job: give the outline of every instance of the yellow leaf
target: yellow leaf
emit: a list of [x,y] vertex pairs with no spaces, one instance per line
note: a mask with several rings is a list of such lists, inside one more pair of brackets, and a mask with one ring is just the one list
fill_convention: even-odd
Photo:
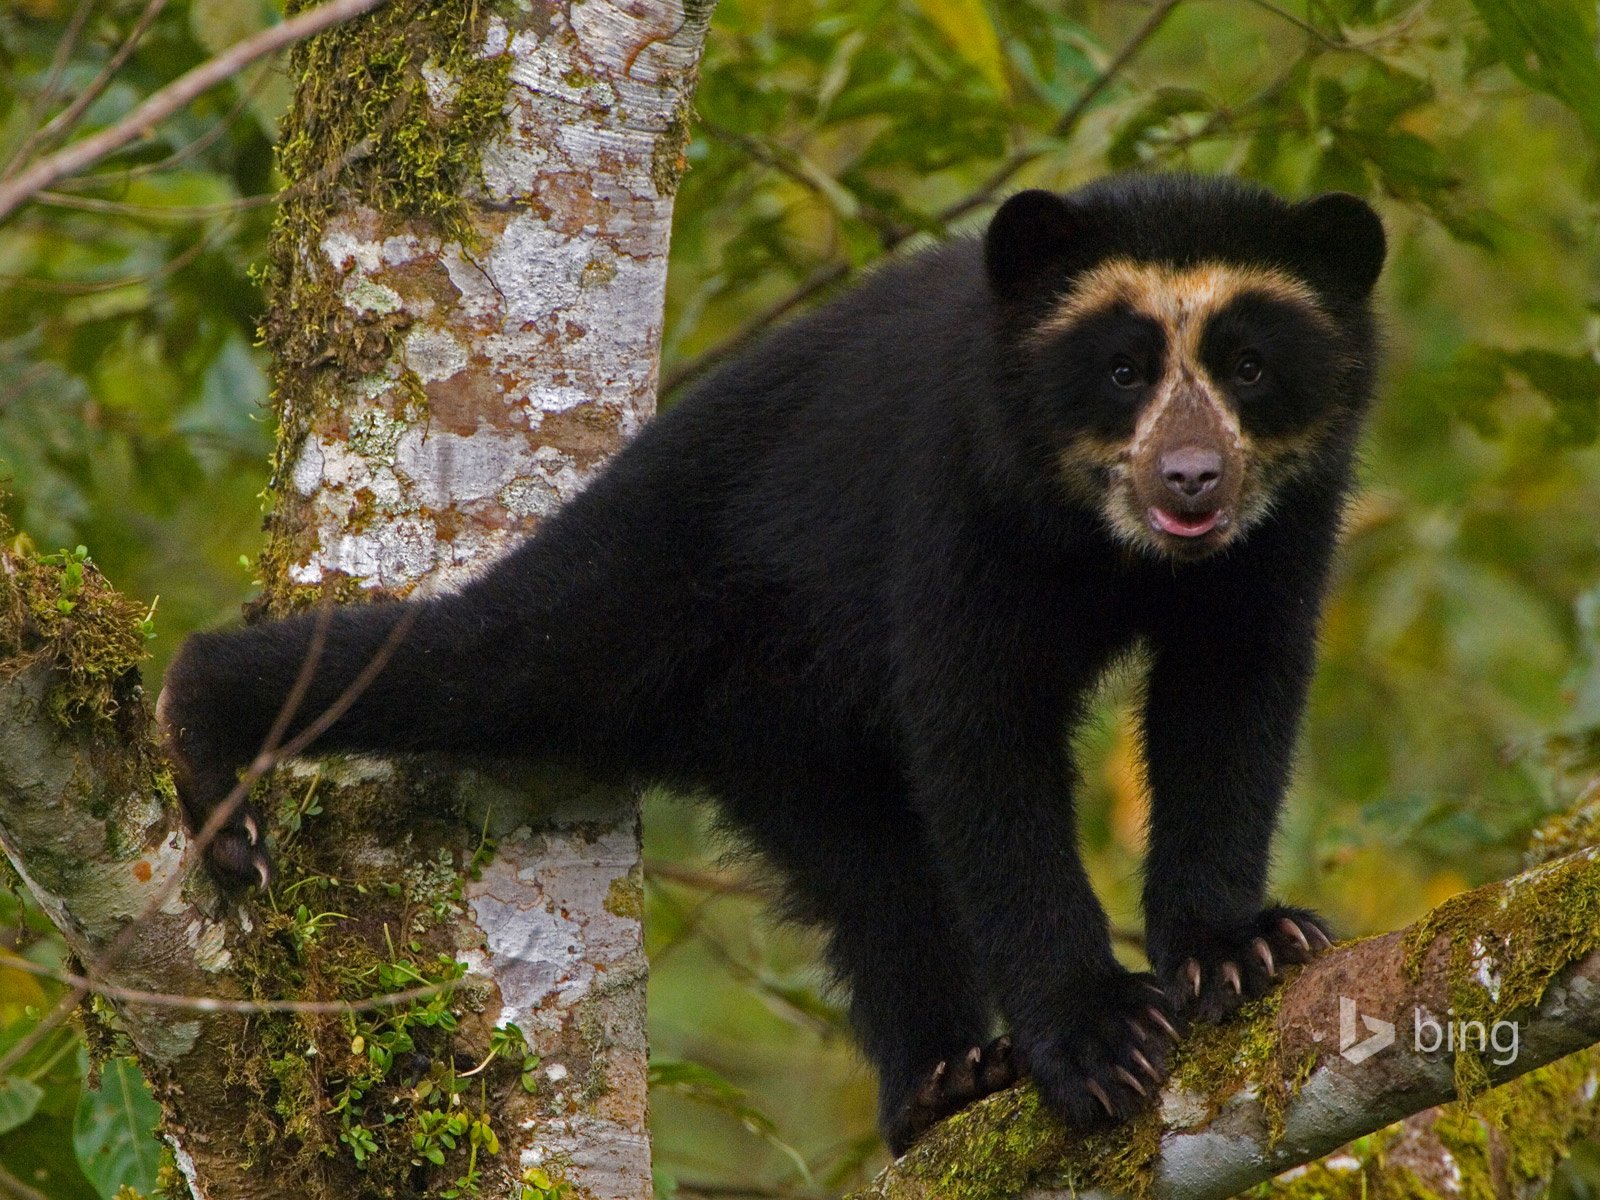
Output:
[[1003,57],[996,29],[983,0],[917,0],[924,14],[961,56],[981,73],[998,95],[1004,98],[1009,96],[1009,87],[1006,77]]
[[15,953],[0,948],[0,1026],[5,1026],[23,1015],[27,1007],[41,1008],[45,1003],[45,995],[39,980],[35,975],[7,964],[19,960]]

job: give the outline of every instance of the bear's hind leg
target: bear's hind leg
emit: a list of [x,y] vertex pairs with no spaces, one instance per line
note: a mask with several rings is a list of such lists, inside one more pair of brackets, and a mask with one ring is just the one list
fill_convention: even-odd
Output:
[[972,1102],[1016,1082],[1017,1069],[1008,1038],[991,1038],[992,1010],[981,986],[974,954],[952,918],[918,820],[901,803],[876,797],[858,802],[818,802],[814,793],[806,797],[762,797],[759,802],[726,806],[732,827],[782,872],[788,916],[826,929],[826,958],[836,978],[850,989],[849,1013],[856,1039],[879,1076],[879,1125],[888,1146],[898,1156],[931,1125]]

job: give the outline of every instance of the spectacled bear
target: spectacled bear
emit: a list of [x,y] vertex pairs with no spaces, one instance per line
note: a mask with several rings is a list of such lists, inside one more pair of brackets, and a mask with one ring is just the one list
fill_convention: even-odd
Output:
[[[310,729],[377,655],[389,654],[376,676],[304,751],[517,753],[576,762],[597,777],[656,782],[714,798],[724,820],[779,870],[792,912],[822,926],[861,1047],[879,1074],[881,1128],[896,1153],[939,1117],[1025,1072],[1070,1125],[1091,1129],[1126,1118],[1155,1093],[1184,1020],[1222,1017],[1329,942],[1318,917],[1265,899],[1269,851],[1313,666],[1315,632],[1377,354],[1370,295],[1386,253],[1383,226],[1367,203],[1340,193],[1291,204],[1258,187],[1215,177],[1117,176],[1064,195],[1025,190],[1002,205],[985,232],[885,265],[849,294],[767,336],[650,425],[533,537],[455,595],[338,610],[320,637],[316,614],[190,638],[169,670],[160,709],[190,821],[202,823],[260,748],[315,647],[317,654],[285,736]],[[1144,892],[1150,975],[1120,966],[1075,843],[1070,735],[1103,672],[1137,645],[1148,659],[1141,725],[1151,809]],[[243,805],[209,847],[214,871],[239,886],[270,878],[261,817]]]

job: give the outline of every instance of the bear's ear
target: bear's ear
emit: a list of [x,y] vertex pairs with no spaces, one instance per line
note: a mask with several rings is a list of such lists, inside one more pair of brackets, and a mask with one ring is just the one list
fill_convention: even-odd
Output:
[[1358,301],[1367,298],[1381,271],[1386,253],[1386,236],[1379,216],[1363,199],[1348,193],[1334,191],[1293,206],[1290,210],[1290,232],[1293,255],[1312,283],[1335,298]]
[[1009,303],[1036,297],[1044,285],[1054,291],[1064,283],[1064,275],[1091,255],[1087,214],[1055,193],[1034,188],[1013,195],[996,211],[985,236],[985,260],[990,285],[998,299]]

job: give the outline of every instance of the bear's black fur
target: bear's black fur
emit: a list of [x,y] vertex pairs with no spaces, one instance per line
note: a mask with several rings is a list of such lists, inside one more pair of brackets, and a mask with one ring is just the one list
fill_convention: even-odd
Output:
[[[457,595],[337,611],[290,736],[338,698],[402,620],[410,622],[381,672],[308,751],[524,753],[574,761],[599,777],[656,781],[714,797],[726,821],[782,871],[794,911],[828,930],[827,960],[849,987],[852,1022],[880,1078],[882,1128],[897,1152],[932,1119],[1013,1077],[1009,1044],[989,1042],[998,1015],[1049,1105],[1080,1128],[1128,1116],[1161,1077],[1178,1016],[1220,1016],[1327,942],[1314,916],[1265,906],[1267,858],[1313,664],[1315,629],[1376,352],[1368,295],[1383,260],[1383,229],[1362,202],[1340,195],[1291,206],[1262,189],[1223,179],[1116,177],[1063,197],[1027,192],[1006,204],[983,241],[962,239],[885,266],[844,297],[768,336],[651,424],[536,535]],[[1059,463],[1083,438],[1128,439],[1162,372],[1166,333],[1119,304],[1047,337],[1036,333],[1086,270],[1113,259],[1177,270],[1218,263],[1278,272],[1311,288],[1317,309],[1245,295],[1207,330],[1202,356],[1250,446],[1293,443],[1295,469],[1255,481],[1262,507],[1249,526],[1203,537],[1118,534],[1093,496],[1063,485]],[[1076,848],[1069,735],[1107,666],[1141,643],[1150,657],[1143,727],[1152,809],[1145,898],[1152,977],[1119,966]],[[200,824],[259,749],[306,659],[317,616],[191,638],[169,671],[161,706],[191,819]],[[254,883],[267,861],[247,806],[222,828],[212,859],[225,879]],[[1268,348],[1265,386],[1232,360]],[[1191,504],[1164,519],[1202,521]],[[1086,476],[1113,487],[1114,466]]]

